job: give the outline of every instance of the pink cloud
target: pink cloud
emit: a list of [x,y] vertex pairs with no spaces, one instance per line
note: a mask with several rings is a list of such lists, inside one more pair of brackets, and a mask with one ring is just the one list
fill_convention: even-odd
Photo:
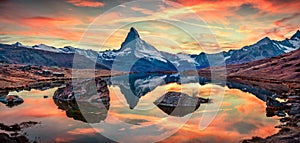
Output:
[[76,6],[81,7],[103,7],[104,5],[104,3],[102,2],[100,2],[92,0],[69,0],[65,1]]

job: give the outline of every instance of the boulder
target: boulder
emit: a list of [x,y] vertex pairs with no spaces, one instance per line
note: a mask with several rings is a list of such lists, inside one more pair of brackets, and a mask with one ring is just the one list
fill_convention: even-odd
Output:
[[109,92],[106,81],[105,81],[101,79],[79,79],[79,80],[69,83],[64,86],[57,89],[54,94],[53,98],[58,100],[67,101],[77,101],[97,102],[102,102],[105,106],[109,105],[110,98],[109,96]]
[[163,111],[169,115],[174,116],[179,116],[181,117],[191,113],[199,108],[201,102],[202,103],[208,103],[210,99],[206,99],[197,97],[192,97],[184,93],[178,92],[168,92],[161,97],[157,99],[154,103],[157,106]]
[[66,116],[75,119],[73,120],[78,120],[83,122],[94,123],[98,123],[106,118],[108,109],[109,109],[110,103],[109,91],[105,80],[99,79],[78,79],[64,86],[57,89],[54,94],[53,99],[58,108],[66,111]]
[[8,95],[5,97],[0,98],[0,102],[2,102],[2,103],[7,105],[5,106],[11,107],[19,105],[23,103],[24,101],[23,99],[16,95]]

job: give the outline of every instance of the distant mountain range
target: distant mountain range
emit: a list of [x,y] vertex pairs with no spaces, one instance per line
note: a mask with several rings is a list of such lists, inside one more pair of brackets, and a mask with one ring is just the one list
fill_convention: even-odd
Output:
[[82,65],[90,60],[96,60],[96,68],[105,69],[110,69],[123,71],[144,72],[169,71],[178,71],[194,69],[195,67],[198,69],[205,68],[211,66],[218,66],[217,62],[213,64],[207,60],[219,55],[224,56],[224,61],[219,61],[231,65],[245,63],[263,59],[273,57],[296,50],[300,47],[300,31],[298,30],[290,39],[286,39],[282,41],[271,40],[271,39],[267,37],[262,39],[253,45],[246,46],[238,50],[229,50],[228,52],[224,52],[212,54],[207,54],[203,52],[197,55],[184,54],[184,53],[175,54],[159,51],[154,47],[143,40],[141,38],[136,29],[131,28],[125,40],[121,45],[120,49],[116,50],[108,50],[99,52],[92,50],[86,50],[69,46],[62,48],[57,48],[43,44],[32,46],[25,46],[18,42],[12,45],[6,44],[0,44],[0,61],[8,63],[23,64],[28,64],[48,66],[72,67],[72,63],[75,53],[79,55],[79,61],[82,61]]

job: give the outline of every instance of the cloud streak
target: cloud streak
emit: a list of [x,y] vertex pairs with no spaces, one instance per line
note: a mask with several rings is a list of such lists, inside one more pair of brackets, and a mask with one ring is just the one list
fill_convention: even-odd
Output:
[[277,26],[283,25],[281,24],[284,23],[296,18],[300,16],[300,13],[295,13],[290,16],[286,17],[285,17],[279,20],[277,20],[273,23]]
[[99,7],[103,7],[105,4],[102,2],[100,2],[92,0],[67,0],[66,2],[75,5],[73,6],[84,7],[95,7],[93,8]]

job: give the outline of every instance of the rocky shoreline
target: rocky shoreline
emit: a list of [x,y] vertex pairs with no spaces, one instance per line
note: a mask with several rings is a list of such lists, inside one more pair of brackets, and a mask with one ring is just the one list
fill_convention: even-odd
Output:
[[[215,77],[213,78],[227,79],[227,81],[238,83],[267,90],[275,94],[268,97],[267,102],[266,114],[268,117],[273,116],[279,116],[281,124],[275,127],[280,128],[280,132],[264,139],[257,137],[253,137],[252,139],[241,141],[246,143],[249,142],[259,142],[257,143],[273,142],[277,143],[278,142],[282,143],[289,142],[300,142],[300,73],[300,49],[293,52],[288,53],[275,57],[251,62],[240,64],[232,65],[228,65],[225,67],[213,67],[202,69],[198,71],[198,75],[202,77],[211,78],[211,72],[220,72],[219,77]],[[184,74],[191,74],[192,71],[188,71]]]
[[28,90],[35,89],[44,90],[49,88],[58,87],[66,83],[71,81],[72,79],[77,78],[72,76],[73,73],[76,72],[77,77],[83,78],[104,77],[116,76],[118,75],[125,74],[125,72],[119,72],[104,70],[82,69],[75,70],[70,68],[58,68],[54,67],[36,66],[28,65],[6,64],[0,64],[0,91],[4,92],[5,91],[15,91]]
[[[271,98],[267,101],[267,105],[266,112],[267,116],[277,116],[281,117],[280,121],[280,125],[276,126],[276,128],[280,128],[279,132],[266,138],[254,137],[252,139],[248,139],[241,142],[246,143],[264,143],[268,142],[281,143],[293,143],[300,142],[300,89],[294,89],[289,92],[280,94]],[[284,100],[284,102],[280,102],[276,99],[280,99]]]

